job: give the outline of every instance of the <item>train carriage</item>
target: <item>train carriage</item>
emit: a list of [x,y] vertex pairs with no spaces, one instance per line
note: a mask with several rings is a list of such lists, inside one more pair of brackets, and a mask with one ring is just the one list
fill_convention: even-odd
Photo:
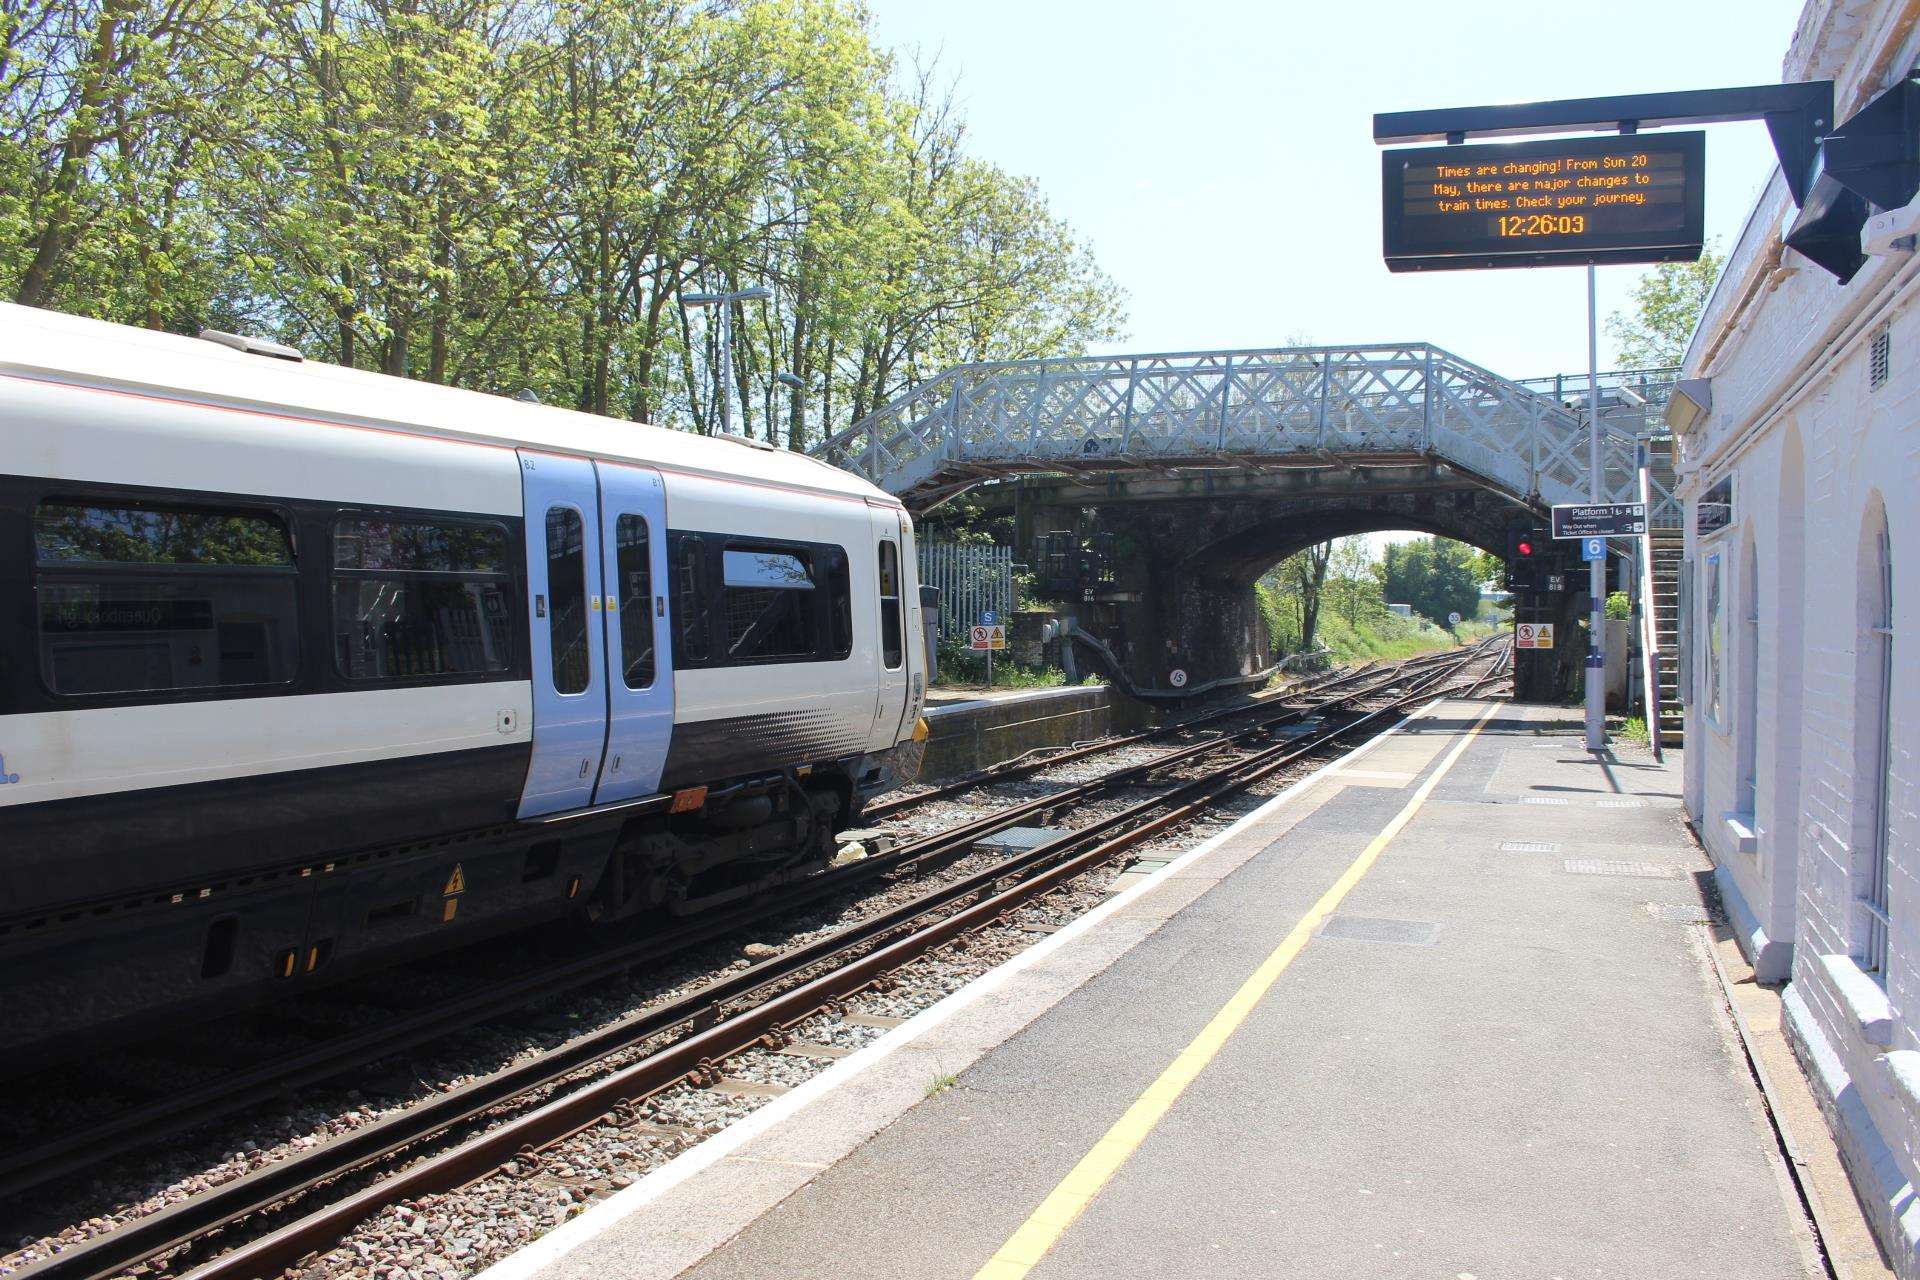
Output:
[[864,803],[917,766],[927,666],[911,525],[897,499],[804,455],[303,361],[287,349],[226,335],[174,336],[0,305],[0,1006],[10,1014],[13,1070],[139,1027],[258,1000],[550,916],[634,922],[768,893],[821,867]]

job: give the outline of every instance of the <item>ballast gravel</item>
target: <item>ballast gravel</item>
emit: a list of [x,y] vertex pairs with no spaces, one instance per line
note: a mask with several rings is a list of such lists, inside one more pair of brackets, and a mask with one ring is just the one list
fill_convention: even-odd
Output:
[[[0,1276],[78,1242],[512,1063],[542,1054],[575,1036],[690,992],[723,971],[740,968],[918,896],[930,886],[991,866],[996,858],[973,853],[926,873],[852,890],[845,898],[754,925],[731,940],[679,954],[631,981],[579,992],[514,1020],[479,1027],[361,1073],[358,1088],[314,1089],[294,1107],[238,1118],[65,1187],[16,1224],[0,1219],[0,1237],[20,1242],[0,1259]],[[768,1098],[682,1084],[621,1111],[533,1158],[515,1160],[495,1175],[456,1192],[405,1202],[372,1218],[337,1248],[305,1259],[288,1273],[305,1279],[410,1280],[469,1276],[765,1104]],[[1259,805],[1313,766],[1302,761],[1166,833],[1122,862],[1101,867],[994,924],[895,972],[841,1012],[906,1019],[944,998],[1104,900],[1113,881],[1134,859],[1169,860]],[[1182,744],[1132,747],[929,803],[881,824],[909,840],[1163,755]],[[725,1077],[792,1088],[832,1065],[831,1061],[754,1049],[721,1065]],[[796,1028],[793,1039],[856,1050],[887,1033],[824,1011]],[[1175,785],[1182,767],[1139,786],[1074,807],[1070,825],[1081,828]],[[651,1046],[637,1046],[576,1073],[573,1079],[594,1078],[640,1058]],[[346,1016],[371,1025],[384,1010],[348,1005]],[[1195,774],[1227,755],[1224,750],[1190,766]],[[41,1109],[50,1120],[63,1114],[56,1096]],[[464,990],[450,978],[435,976],[448,995]]]

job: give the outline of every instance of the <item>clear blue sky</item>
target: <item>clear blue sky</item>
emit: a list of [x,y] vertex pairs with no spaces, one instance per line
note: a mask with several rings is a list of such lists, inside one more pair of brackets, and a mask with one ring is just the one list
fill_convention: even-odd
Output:
[[[868,0],[879,41],[897,50],[922,50],[958,79],[973,153],[1034,179],[1129,295],[1129,335],[1112,350],[1151,351],[1275,345],[1298,333],[1328,344],[1428,340],[1512,377],[1585,369],[1585,273],[1577,268],[1392,276],[1380,262],[1379,154],[1371,140],[1371,114],[1380,111],[1775,82],[1801,0],[1613,0],[1585,5],[1439,0],[1305,4],[1299,0],[1210,0],[1178,6],[1159,0]],[[1707,231],[1730,246],[1774,160],[1763,125],[1711,125],[1708,135]],[[1639,267],[1600,269],[1600,316],[1625,305]],[[1601,362],[1612,359],[1603,331]]]

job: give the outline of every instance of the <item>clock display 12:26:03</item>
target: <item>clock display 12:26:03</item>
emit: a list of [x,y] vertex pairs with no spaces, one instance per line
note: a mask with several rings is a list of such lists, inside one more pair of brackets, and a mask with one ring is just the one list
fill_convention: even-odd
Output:
[[1585,232],[1587,218],[1583,215],[1565,215],[1539,214],[1535,215],[1508,215],[1497,218],[1498,234],[1502,237],[1527,237],[1581,234]]

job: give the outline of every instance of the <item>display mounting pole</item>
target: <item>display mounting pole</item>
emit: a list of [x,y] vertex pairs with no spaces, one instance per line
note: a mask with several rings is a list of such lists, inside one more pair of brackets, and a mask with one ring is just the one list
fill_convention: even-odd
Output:
[[720,430],[723,435],[730,433],[730,401],[732,392],[731,339],[731,302],[723,296],[718,306],[721,313]]
[[[1585,745],[1590,752],[1605,750],[1605,686],[1604,669],[1606,560],[1604,556],[1589,564],[1590,615],[1589,648],[1585,673]],[[1590,458],[1589,500],[1598,506],[1603,499],[1602,456],[1597,365],[1597,300],[1596,267],[1587,265],[1589,387],[1588,407]]]

